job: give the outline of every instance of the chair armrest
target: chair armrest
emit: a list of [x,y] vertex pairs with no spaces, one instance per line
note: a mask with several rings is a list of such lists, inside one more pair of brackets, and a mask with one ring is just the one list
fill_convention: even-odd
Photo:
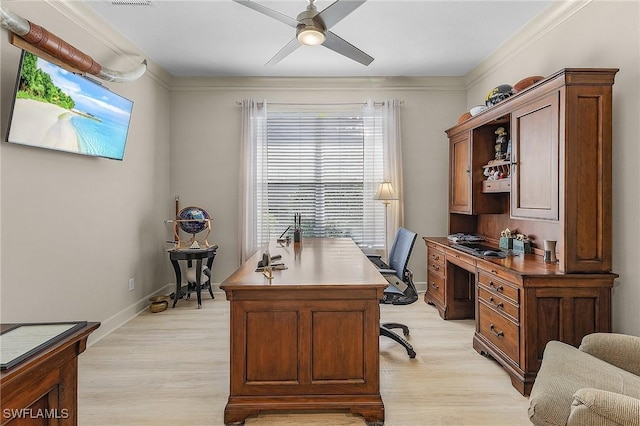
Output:
[[573,397],[571,412],[566,425],[617,425],[640,426],[640,400],[629,396],[603,390],[590,388],[585,388],[577,390]]
[[372,254],[366,254],[367,257],[376,267],[384,269],[388,268],[388,265],[382,260],[380,255]]
[[610,333],[593,333],[584,337],[579,348],[582,351],[600,359],[608,363],[637,375],[640,375],[640,342],[640,337],[630,335]]

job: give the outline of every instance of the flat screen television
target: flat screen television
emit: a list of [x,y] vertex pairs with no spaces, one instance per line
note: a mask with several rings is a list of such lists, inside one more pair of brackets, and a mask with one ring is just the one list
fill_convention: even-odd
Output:
[[133,106],[133,102],[113,92],[96,82],[74,73],[23,50],[20,63],[7,136],[7,142],[118,160],[123,159]]

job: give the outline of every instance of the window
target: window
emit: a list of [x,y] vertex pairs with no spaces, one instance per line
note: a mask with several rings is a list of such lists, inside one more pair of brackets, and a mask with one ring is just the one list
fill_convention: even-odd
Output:
[[[379,247],[384,245],[384,206],[373,199],[376,188],[375,183],[383,180],[383,150],[378,138],[365,137],[365,119],[361,111],[305,112],[271,112],[267,113],[266,173],[266,204],[269,234],[273,237],[281,234],[293,221],[294,213],[301,213],[303,236],[324,237],[350,237],[358,244]],[[367,130],[375,132],[376,128]]]
[[[271,239],[280,236],[294,221],[294,214],[301,213],[303,237],[349,237],[364,248],[379,251],[385,250],[403,219],[399,101],[391,99],[375,105],[371,100],[365,104],[334,105],[300,106],[291,107],[270,104],[268,112],[266,103],[245,98],[242,102],[240,194],[240,262],[245,261]],[[386,207],[381,201],[373,199],[378,187],[383,180],[391,180],[399,199]],[[385,229],[385,214],[388,214],[389,235]]]

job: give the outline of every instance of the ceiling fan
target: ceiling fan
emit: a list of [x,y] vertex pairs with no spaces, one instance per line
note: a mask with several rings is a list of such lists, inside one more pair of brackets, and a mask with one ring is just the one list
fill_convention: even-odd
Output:
[[322,45],[334,51],[366,66],[375,59],[328,30],[364,3],[367,0],[337,0],[319,13],[314,4],[314,0],[310,0],[306,10],[300,13],[295,19],[260,4],[251,0],[234,0],[234,1],[286,24],[296,29],[296,36],[264,65],[275,65],[298,48],[301,44],[308,45]]

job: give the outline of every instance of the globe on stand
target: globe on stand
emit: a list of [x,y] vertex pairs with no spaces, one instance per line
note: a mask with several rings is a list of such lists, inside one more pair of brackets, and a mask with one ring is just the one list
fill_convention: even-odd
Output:
[[[194,206],[190,206],[182,209],[178,214],[174,223],[174,231],[176,246],[177,250],[186,246],[191,249],[199,249],[201,244],[205,247],[210,247],[207,239],[210,233],[211,227],[211,219],[208,213],[202,208]],[[191,235],[191,238],[185,241],[180,238],[180,230]],[[206,231],[204,238],[198,239],[196,235]]]

